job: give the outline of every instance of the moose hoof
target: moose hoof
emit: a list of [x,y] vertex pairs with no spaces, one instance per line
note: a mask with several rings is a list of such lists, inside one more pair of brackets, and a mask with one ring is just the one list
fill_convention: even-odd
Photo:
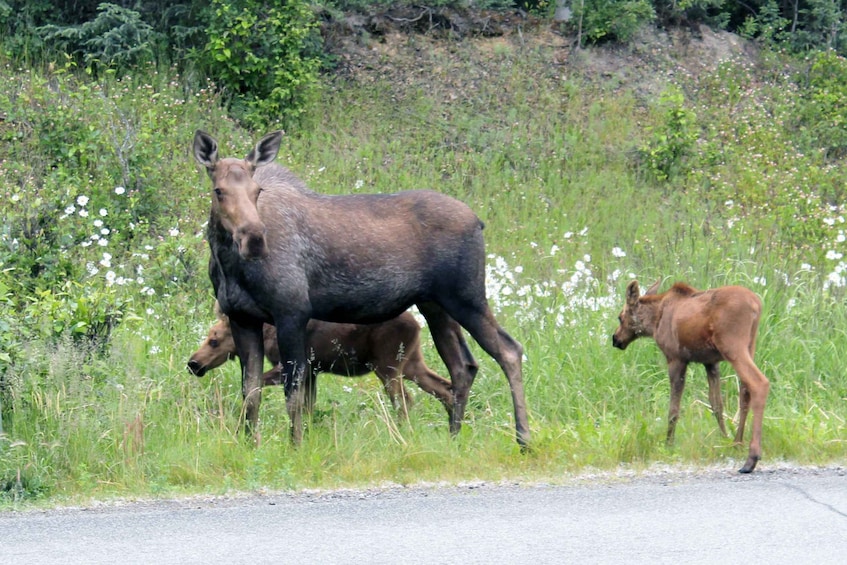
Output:
[[755,468],[758,462],[759,458],[757,457],[749,457],[744,465],[738,472],[742,474],[748,474],[752,472]]

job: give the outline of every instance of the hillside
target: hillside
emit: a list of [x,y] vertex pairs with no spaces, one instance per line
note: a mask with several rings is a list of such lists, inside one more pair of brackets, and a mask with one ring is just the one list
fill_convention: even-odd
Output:
[[400,85],[424,85],[436,75],[451,75],[454,96],[462,96],[462,88],[473,88],[472,78],[452,72],[458,63],[451,55],[455,53],[457,44],[472,45],[477,51],[480,63],[506,51],[520,49],[540,51],[548,58],[551,72],[576,75],[600,84],[631,88],[643,95],[645,100],[655,98],[673,76],[679,74],[696,75],[715,70],[720,63],[733,60],[755,64],[758,54],[756,45],[730,32],[712,30],[706,26],[665,29],[646,27],[628,45],[610,44],[577,48],[577,37],[562,24],[520,13],[485,13],[461,12],[451,9],[407,8],[367,16],[353,15],[324,23],[322,32],[328,49],[338,63],[335,72],[339,76],[366,82],[389,79]]

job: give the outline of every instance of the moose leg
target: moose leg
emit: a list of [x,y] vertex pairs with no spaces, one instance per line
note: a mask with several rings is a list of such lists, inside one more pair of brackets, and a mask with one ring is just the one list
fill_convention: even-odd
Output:
[[264,348],[261,323],[251,325],[238,323],[235,319],[230,319],[232,335],[236,346],[236,350],[241,363],[242,373],[243,419],[245,417],[245,432],[252,435],[258,443],[258,417],[262,394],[264,354]]
[[685,379],[687,367],[687,363],[679,360],[671,360],[669,364],[670,394],[670,403],[668,419],[668,426],[666,443],[671,446],[674,442],[675,428],[679,415],[681,399],[685,384]]
[[437,350],[451,376],[453,392],[453,411],[448,410],[451,434],[456,435],[460,430],[465,408],[470,390],[478,370],[478,366],[472,355],[462,334],[460,325],[453,319],[439,306],[433,303],[418,304],[419,309],[426,319]]
[[719,363],[710,363],[705,365],[709,389],[709,399],[712,412],[716,419],[720,430],[723,436],[726,437],[727,433],[724,421],[723,410],[723,406],[720,383]]
[[286,398],[286,407],[290,419],[291,433],[291,440],[294,445],[298,445],[302,442],[303,426],[302,416],[305,402],[304,398],[305,388],[303,382],[309,369],[305,352],[305,329],[307,320],[299,321],[292,318],[285,318],[276,322],[278,346],[281,356],[280,362],[281,376]]
[[[769,381],[745,352],[741,358],[732,363],[738,374],[748,395],[749,401],[749,407],[753,415],[752,435],[747,459],[739,473],[749,473],[753,471],[761,457],[761,443],[763,419],[763,415],[767,397],[769,393]],[[736,437],[738,440],[743,434],[743,428],[739,427]],[[745,416],[741,416],[739,426],[743,421]],[[747,411],[742,408],[742,414]]]
[[[487,304],[483,302],[482,304],[470,305],[458,304],[448,311],[471,335],[477,342],[501,367],[509,383],[513,400],[517,443],[525,449],[530,443],[530,433],[526,403],[522,378],[522,366],[523,348],[521,344],[507,333],[497,322]],[[458,393],[454,381],[454,395]]]
[[735,444],[742,444],[750,402],[750,392],[745,384],[742,380],[739,384],[739,401],[738,420],[736,434],[734,440]]

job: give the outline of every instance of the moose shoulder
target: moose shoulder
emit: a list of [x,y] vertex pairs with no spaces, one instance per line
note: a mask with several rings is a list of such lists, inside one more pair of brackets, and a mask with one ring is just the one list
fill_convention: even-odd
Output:
[[658,281],[641,296],[638,281],[633,281],[627,286],[625,304],[619,318],[620,324],[613,336],[613,345],[623,350],[634,340],[643,336],[652,337],[668,361],[671,391],[667,439],[672,444],[688,365],[692,362],[704,364],[707,374],[711,407],[722,433],[726,436],[720,387],[719,362],[724,360],[729,362],[737,372],[740,380],[739,401],[739,420],[735,438],[736,443],[742,443],[747,414],[750,409],[753,413],[752,435],[747,460],[739,472],[746,473],[752,472],[761,456],[762,419],[769,390],[769,381],[753,361],[762,306],[760,298],[748,289],[736,285],[700,291],[682,283],[676,283],[665,293],[658,293]]
[[274,162],[281,143],[281,132],[271,133],[260,140],[245,159],[218,158],[218,142],[203,131],[195,133],[193,149],[196,160],[205,167],[212,182],[212,202],[207,234],[211,252],[210,276],[223,313],[228,315],[242,369],[242,389],[248,428],[256,425],[260,403],[263,354],[262,326],[265,322],[275,325],[293,441],[301,440],[303,395],[299,386],[306,369],[306,326],[310,318],[342,323],[375,323],[395,318],[415,303],[427,320],[437,349],[451,375],[455,406],[450,416],[450,431],[458,434],[469,392],[478,369],[460,329],[464,327],[486,352],[498,362],[511,386],[518,444],[527,445],[530,436],[522,379],[522,346],[504,331],[493,317],[485,297],[483,225],[471,209],[459,201],[434,191],[411,191],[394,194],[329,196],[313,193],[289,171]]

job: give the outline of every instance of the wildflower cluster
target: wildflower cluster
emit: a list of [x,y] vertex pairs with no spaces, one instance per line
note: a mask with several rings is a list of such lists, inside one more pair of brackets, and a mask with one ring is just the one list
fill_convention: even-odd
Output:
[[825,289],[840,288],[847,286],[847,262],[845,262],[843,252],[838,249],[843,249],[843,245],[847,239],[847,234],[845,234],[845,219],[840,207],[832,206],[829,211],[835,215],[824,218],[823,223],[830,231],[832,237],[825,255],[826,261],[833,265],[832,269],[826,276],[823,284]]
[[[623,272],[622,268],[615,268],[604,277],[598,276],[590,254],[584,254],[574,262],[571,268],[555,270],[560,278],[524,283],[518,280],[525,270],[520,266],[511,268],[503,257],[491,253],[486,268],[486,290],[490,306],[495,314],[508,309],[521,324],[532,324],[544,327],[551,322],[557,327],[575,324],[581,312],[613,311],[620,307],[617,284]],[[610,252],[613,260],[619,262],[626,257],[626,251],[616,246]],[[552,258],[561,252],[558,245],[552,245],[548,257]],[[564,239],[571,239],[573,232],[565,232]],[[580,234],[588,233],[586,228]]]

